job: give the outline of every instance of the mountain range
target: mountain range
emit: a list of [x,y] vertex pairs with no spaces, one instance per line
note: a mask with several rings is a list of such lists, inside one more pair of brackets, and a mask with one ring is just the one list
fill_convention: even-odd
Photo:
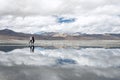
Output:
[[34,36],[36,38],[34,39],[41,40],[119,40],[120,38],[120,34],[108,34],[110,33],[102,34],[83,34],[79,32],[73,33],[66,33],[60,32],[62,33],[58,32],[38,32],[34,34],[30,34],[26,33],[16,32],[12,30],[8,29],[2,29],[4,30],[0,30],[0,40],[12,39],[19,40],[28,40],[30,36]]

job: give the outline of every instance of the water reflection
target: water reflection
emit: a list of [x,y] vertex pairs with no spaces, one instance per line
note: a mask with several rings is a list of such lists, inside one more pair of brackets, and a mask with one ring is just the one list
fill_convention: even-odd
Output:
[[9,52],[16,49],[22,49],[27,47],[24,46],[0,46],[0,51]]
[[[43,65],[48,66],[59,65],[57,66],[64,65],[72,64],[79,66],[84,66],[101,67],[119,67],[120,65],[120,49],[112,49],[96,48],[70,48],[72,47],[64,48],[57,48],[51,47],[53,48],[45,47],[41,47],[29,46],[31,47],[19,48],[17,50],[15,46],[15,49],[14,49],[10,47],[11,50],[7,52],[6,51],[2,51],[3,49],[0,52],[0,65],[23,65],[21,64],[28,65]],[[35,54],[32,53],[34,52]],[[114,63],[115,62],[117,63]]]
[[31,46],[30,47],[30,52],[34,52],[34,50],[35,46],[33,45]]
[[76,61],[71,59],[58,59],[56,60],[57,64],[57,65],[61,65],[70,64],[76,64]]
[[[2,48],[1,47],[0,54],[0,80],[49,80],[47,79],[52,80],[119,80],[120,78],[119,73],[120,75],[120,50],[119,48],[113,49],[95,48],[75,48],[69,47],[65,48],[47,47],[38,47],[33,46],[29,47],[22,47],[18,48],[14,47],[14,49],[10,47],[3,47],[7,49],[10,48],[9,51],[7,51]],[[33,53],[34,51],[34,55]]]

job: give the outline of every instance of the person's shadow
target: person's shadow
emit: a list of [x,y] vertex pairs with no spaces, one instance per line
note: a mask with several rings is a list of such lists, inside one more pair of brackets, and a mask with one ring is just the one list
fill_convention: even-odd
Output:
[[35,47],[36,46],[32,45],[30,47],[30,52],[34,52]]

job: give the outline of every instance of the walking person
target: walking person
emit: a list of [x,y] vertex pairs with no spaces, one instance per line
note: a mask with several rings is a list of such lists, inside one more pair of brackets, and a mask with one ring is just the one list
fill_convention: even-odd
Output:
[[29,45],[31,46],[34,45],[35,39],[33,35],[32,37],[30,37]]
[[32,42],[34,46],[35,39],[33,35],[32,37]]

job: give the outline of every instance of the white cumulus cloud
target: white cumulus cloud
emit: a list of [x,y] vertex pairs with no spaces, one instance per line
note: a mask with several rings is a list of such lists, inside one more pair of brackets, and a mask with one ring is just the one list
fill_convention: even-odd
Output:
[[[73,32],[92,33],[120,33],[120,0],[78,0],[0,0],[0,29],[4,29],[6,28],[14,30],[20,32],[24,32],[33,33],[41,31],[51,31]],[[58,18],[54,16],[64,17],[69,19],[71,17],[76,19],[75,22],[69,23],[62,23],[56,22],[59,20],[57,20]]]

